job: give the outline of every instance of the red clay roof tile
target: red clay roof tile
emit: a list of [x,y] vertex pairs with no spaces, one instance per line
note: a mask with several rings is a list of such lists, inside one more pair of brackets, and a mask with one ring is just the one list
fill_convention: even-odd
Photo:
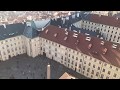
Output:
[[[66,32],[65,29],[50,25],[49,26],[45,28],[45,29],[40,35],[40,37],[50,40],[65,46],[72,49],[79,51],[80,51],[85,54],[93,57],[105,62],[109,63],[118,67],[120,67],[120,46],[119,44],[115,44],[117,45],[117,48],[112,48],[113,43],[111,42],[106,41],[98,38],[96,37],[91,37],[91,41],[87,41],[86,38],[86,37],[90,37],[83,34],[67,30],[68,34],[67,36],[65,33]],[[77,37],[73,37],[74,33],[78,34],[78,36]],[[91,44],[92,44],[91,48],[90,49],[87,47]],[[104,41],[104,45],[101,45],[101,41]],[[104,55],[103,52],[106,48],[106,52]],[[57,34],[57,35],[55,38],[54,35],[56,32]],[[48,30],[48,31],[47,35],[46,32],[45,34],[46,30]],[[65,41],[64,38],[67,37],[67,38]]]
[[102,15],[100,16],[96,14],[90,14],[90,21],[93,22],[107,25],[111,26],[120,27],[120,18],[116,19],[115,17],[110,16],[106,16]]

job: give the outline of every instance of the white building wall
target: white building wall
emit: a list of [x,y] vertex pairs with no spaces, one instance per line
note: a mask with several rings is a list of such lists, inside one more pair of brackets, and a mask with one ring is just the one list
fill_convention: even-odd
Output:
[[[111,78],[120,78],[120,69],[119,67],[117,72],[115,69],[117,67],[113,66],[112,67],[112,68],[104,66],[104,63],[106,63],[102,61],[89,56],[82,53],[76,51],[72,49],[66,47],[57,43],[47,40],[43,38],[40,39],[42,40],[41,43],[42,51],[41,51],[42,53],[45,52],[47,57],[56,61],[73,70],[89,78],[95,79],[99,79],[108,78],[106,77]],[[107,73],[103,72],[103,69],[109,70],[112,72],[109,76]],[[116,77],[114,77],[114,72],[116,75]],[[101,75],[104,74],[104,75],[102,78]],[[107,65],[109,65],[108,63]]]
[[24,45],[26,49],[27,55],[30,56],[31,56],[31,46],[30,42],[31,42],[30,38],[28,38],[24,36],[21,37],[24,39]]
[[1,48],[0,46],[1,56],[1,60],[3,60],[3,61],[7,60],[11,57],[16,56],[21,54],[26,53],[25,46],[24,48],[24,43],[22,37],[23,36],[17,36],[15,37],[10,38],[3,40],[0,41]]
[[84,29],[91,31],[95,31],[96,33],[96,30],[99,30],[101,34],[105,37],[105,40],[110,41],[116,43],[120,43],[120,28],[107,25],[100,24],[98,23],[91,22],[84,20],[82,20],[74,24],[76,27]]
[[31,39],[31,40],[30,44],[31,42],[31,56],[34,57],[38,56],[40,52],[40,44],[39,37],[38,37]]
[[103,79],[120,79],[120,68],[114,66],[104,62],[102,68],[100,78]]

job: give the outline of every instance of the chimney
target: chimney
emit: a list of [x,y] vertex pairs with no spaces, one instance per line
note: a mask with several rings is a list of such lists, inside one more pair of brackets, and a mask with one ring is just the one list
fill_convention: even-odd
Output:
[[50,64],[48,64],[47,67],[47,79],[50,79]]

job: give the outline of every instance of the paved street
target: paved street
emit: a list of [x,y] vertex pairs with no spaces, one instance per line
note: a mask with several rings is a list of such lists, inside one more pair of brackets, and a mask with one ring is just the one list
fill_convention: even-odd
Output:
[[17,56],[10,59],[6,61],[2,62],[0,62],[0,79],[46,79],[46,75],[47,67],[46,67],[49,62],[51,65],[51,78],[53,79],[57,79],[65,72],[67,72],[74,76],[78,78],[85,79],[85,77],[77,73],[70,69],[69,69],[62,65],[58,63],[43,56],[39,56],[35,58],[28,57],[25,53],[24,55]]

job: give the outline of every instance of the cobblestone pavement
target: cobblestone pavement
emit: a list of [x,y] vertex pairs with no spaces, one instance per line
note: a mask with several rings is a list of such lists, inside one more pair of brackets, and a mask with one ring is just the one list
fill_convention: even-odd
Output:
[[34,58],[29,57],[25,54],[23,55],[17,56],[10,59],[6,61],[2,62],[0,62],[0,79],[46,79],[47,64],[50,63],[51,67],[51,79],[57,79],[63,74],[65,73],[63,72],[67,72],[72,75],[78,78],[83,79],[88,79],[82,75],[79,74],[70,69],[69,69],[62,65],[58,63],[57,62],[47,58],[43,56],[38,56]]

